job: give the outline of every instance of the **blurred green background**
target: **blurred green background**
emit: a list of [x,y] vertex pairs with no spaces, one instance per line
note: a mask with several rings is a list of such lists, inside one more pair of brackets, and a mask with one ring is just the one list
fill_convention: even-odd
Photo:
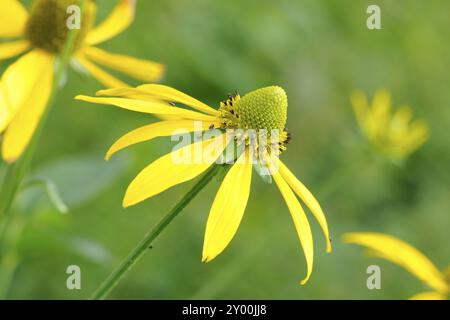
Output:
[[[237,89],[241,94],[265,86],[277,84],[285,88],[289,97],[288,126],[294,139],[282,159],[317,197],[325,211],[333,238],[334,252],[326,255],[323,237],[314,219],[310,216],[315,242],[314,274],[305,287],[298,284],[305,274],[305,263],[289,213],[276,187],[254,175],[249,203],[242,223],[235,238],[223,254],[209,264],[201,264],[201,251],[206,218],[220,183],[214,181],[189,205],[112,293],[109,298],[133,299],[403,299],[425,289],[421,283],[401,269],[385,261],[364,257],[362,248],[343,244],[340,240],[341,234],[351,231],[377,231],[394,235],[420,248],[441,270],[450,264],[448,245],[450,220],[449,126],[450,122],[450,41],[449,17],[450,1],[401,0],[397,1],[257,0],[238,1],[182,0],[147,1],[138,1],[135,23],[125,32],[101,46],[110,51],[158,61],[167,65],[167,75],[162,81],[216,107],[227,94]],[[110,144],[127,131],[156,120],[150,116],[72,100],[76,94],[92,94],[101,87],[96,81],[71,71],[67,85],[60,93],[36,155],[32,176],[53,179],[69,209],[69,213],[61,214],[51,205],[45,192],[39,186],[22,192],[14,207],[16,214],[12,226],[18,230],[17,245],[2,268],[12,273],[12,282],[2,298],[76,299],[87,298],[147,232],[195,182],[186,183],[129,209],[121,209],[122,198],[128,184],[143,167],[171,149],[170,139],[159,139],[131,147],[106,164],[102,159]],[[358,129],[349,101],[349,92],[360,88],[371,96],[380,87],[392,91],[395,108],[406,103],[414,109],[415,116],[427,120],[432,134],[427,144],[401,165],[390,163],[372,151]],[[377,3],[382,9],[382,30],[369,31],[366,27],[366,7]],[[374,263],[382,267],[382,290],[368,290],[366,268]],[[82,275],[82,290],[66,289],[66,267],[79,264]],[[99,20],[108,14],[116,1],[98,0]],[[0,62],[2,70],[12,61]],[[124,79],[135,86],[139,83]]]

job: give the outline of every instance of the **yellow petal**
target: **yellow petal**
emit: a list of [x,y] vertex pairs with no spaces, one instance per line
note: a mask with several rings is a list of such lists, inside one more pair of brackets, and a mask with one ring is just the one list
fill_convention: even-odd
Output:
[[233,238],[240,224],[246,207],[250,192],[252,170],[252,166],[250,152],[247,151],[242,154],[240,158],[231,168],[224,179],[221,185],[211,208],[206,227],[203,250],[203,256],[202,261],[209,262],[222,252]]
[[[3,132],[6,127],[22,105],[26,103],[33,91],[37,81],[39,80],[40,65],[35,62],[39,63],[43,60],[48,60],[52,58],[42,51],[35,50],[23,56],[14,63],[9,66],[3,74],[0,84],[0,113],[3,117],[0,117],[0,132]],[[45,64],[41,67],[45,68]]]
[[153,84],[148,85],[144,85],[137,88],[116,88],[101,90],[96,93],[97,96],[103,96],[126,97],[144,100],[162,100],[166,102],[177,103],[181,103],[191,107],[198,111],[212,115],[219,116],[220,112],[197,100],[175,89],[163,85]]
[[381,89],[376,92],[374,96],[372,104],[373,112],[375,116],[385,116],[390,112],[391,106],[391,94],[385,89]]
[[116,88],[112,88],[100,90],[96,92],[96,96],[100,96],[105,97],[103,96],[116,97],[124,97],[128,98],[133,97],[139,97],[143,100],[145,100],[145,98],[153,98],[150,100],[155,100],[155,98],[147,94],[142,90],[136,88],[128,87],[114,87]]
[[326,242],[326,251],[331,253],[331,245],[329,233],[328,226],[325,216],[322,209],[320,205],[316,199],[313,195],[295,176],[278,158],[279,171],[281,175],[293,190],[308,207],[318,222],[324,234]]
[[129,110],[133,111],[159,115],[171,115],[183,117],[185,119],[196,120],[214,123],[218,118],[193,111],[171,106],[163,102],[155,100],[154,101],[148,100],[140,100],[120,98],[99,98],[80,95],[75,98],[75,99],[93,103],[108,105],[112,105]]
[[11,109],[17,110],[17,113],[13,116],[5,134],[2,147],[2,155],[6,162],[14,162],[23,152],[29,143],[44,111],[52,91],[53,79],[53,65],[54,57],[42,51],[35,50],[21,58],[6,71],[2,79],[1,86],[2,91],[10,105]]
[[410,300],[446,300],[446,295],[438,292],[423,292],[418,294],[417,294],[410,298]]
[[373,99],[371,113],[373,121],[374,130],[379,134],[382,134],[386,130],[388,130],[388,125],[390,120],[391,100],[391,96],[388,91],[383,89],[376,92],[376,93]]
[[[123,97],[140,100],[147,100],[154,101],[155,97],[150,95],[143,91],[135,88],[115,88],[102,90],[96,92],[96,96],[104,96],[119,97]],[[172,121],[177,120],[183,120],[183,117],[172,115],[157,115],[158,118],[162,120],[168,120]]]
[[147,84],[138,87],[138,88],[155,97],[161,99],[168,101],[173,102],[181,103],[191,107],[199,111],[212,115],[218,116],[220,113],[218,110],[214,109],[198,100],[182,92],[170,87],[162,85],[156,84]]
[[103,42],[112,38],[120,33],[126,29],[134,20],[135,12],[136,0],[120,0],[110,15],[101,23],[97,26],[91,30],[87,36],[86,42],[91,45],[94,45]]
[[391,125],[394,128],[399,128],[403,129],[408,127],[408,125],[412,118],[412,111],[410,107],[408,106],[402,106],[395,112],[392,118]]
[[21,40],[17,41],[4,43],[0,43],[0,60],[10,58],[20,54],[30,48],[30,44],[28,41],[24,40]]
[[[215,138],[197,142],[181,148],[163,156],[152,163],[139,173],[129,186],[126,192],[123,202],[123,206],[126,207],[136,204],[144,200],[160,193],[178,184],[191,180],[204,172],[219,158],[226,146],[228,139],[225,139],[225,134]],[[185,161],[177,161],[182,158]]]
[[400,240],[388,235],[377,233],[368,233],[363,232],[359,233],[348,233],[344,235],[343,240],[348,243],[357,244],[368,248],[379,256],[404,268],[419,279],[432,288],[441,292],[447,292],[449,288],[444,279],[442,274],[433,264],[428,258],[416,249],[408,244]]
[[157,137],[173,135],[176,130],[185,130],[185,132],[192,132],[208,130],[212,123],[215,127],[220,126],[220,122],[216,121],[215,123],[190,120],[180,120],[176,121],[162,121],[138,128],[126,134],[114,143],[108,151],[105,158],[107,161],[115,153],[131,145],[141,142],[150,140]]
[[26,23],[28,17],[28,13],[22,4],[17,0],[0,0],[0,37],[15,37],[22,36],[24,32]]
[[356,118],[361,129],[364,131],[366,130],[366,119],[368,112],[369,109],[367,97],[362,91],[355,91],[351,94],[350,98],[352,105]]
[[301,282],[302,285],[306,283],[310,277],[313,269],[313,240],[310,226],[304,211],[294,193],[279,172],[269,160],[267,163],[274,179],[289,209],[302,247],[305,255],[307,266],[307,275]]
[[139,80],[151,82],[158,81],[162,76],[164,72],[164,66],[158,63],[146,60],[143,60],[124,55],[110,53],[101,49],[93,47],[83,48],[83,53],[89,58],[95,62],[126,74]]
[[83,56],[79,54],[76,58],[76,59],[90,74],[106,87],[127,87],[128,85],[115,77],[106,72]]
[[11,110],[8,103],[6,101],[3,94],[2,94],[0,90],[0,134],[4,131],[10,122],[13,116],[16,112],[16,110]]
[[133,99],[140,100],[150,100],[148,101],[162,100],[167,103],[167,100],[156,97],[147,93],[143,90],[135,88],[127,87],[117,87],[108,89],[100,90],[96,92],[96,96],[103,97],[120,97]]
[[429,131],[427,123],[425,121],[417,120],[416,120],[410,126],[407,138],[405,140],[405,147],[407,151],[411,153],[417,149],[421,146],[428,140],[429,136]]

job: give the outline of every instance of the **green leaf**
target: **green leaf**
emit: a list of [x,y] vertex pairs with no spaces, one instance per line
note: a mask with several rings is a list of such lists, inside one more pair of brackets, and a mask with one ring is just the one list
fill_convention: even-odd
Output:
[[27,181],[26,180],[25,186],[22,188],[32,187],[36,187],[36,186],[45,188],[46,192],[47,190],[48,197],[51,202],[60,213],[67,213],[69,210],[68,206],[65,204],[56,185],[52,180],[46,179],[35,179]]
[[96,242],[89,239],[75,236],[68,236],[62,235],[57,238],[68,248],[68,249],[90,261],[104,266],[114,262],[114,260],[109,251],[104,247]]
[[[71,209],[78,207],[92,200],[108,189],[121,174],[128,165],[129,161],[128,157],[118,157],[108,162],[104,161],[102,156],[98,155],[78,155],[76,156],[67,156],[49,162],[40,167],[31,174],[28,181],[45,181],[46,193],[48,193],[47,200],[50,196],[52,203],[60,209],[67,207]],[[36,204],[41,202],[45,195],[42,190],[33,189],[24,189],[20,196],[19,203],[23,209],[30,208],[34,208]]]

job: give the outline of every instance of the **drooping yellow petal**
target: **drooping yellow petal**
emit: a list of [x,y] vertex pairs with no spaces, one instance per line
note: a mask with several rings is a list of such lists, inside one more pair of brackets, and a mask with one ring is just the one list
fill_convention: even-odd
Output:
[[110,74],[106,72],[96,65],[83,56],[79,55],[75,58],[81,65],[83,67],[95,78],[101,83],[105,86],[110,88],[117,87],[127,87],[128,85]]
[[394,263],[404,268],[419,279],[432,288],[440,292],[447,292],[449,288],[442,274],[426,256],[410,245],[400,240],[388,235],[377,233],[362,232],[360,233],[348,233],[344,235],[343,240],[348,243],[357,244],[368,248],[378,256]]
[[44,60],[46,61],[51,59],[51,57],[43,51],[35,50],[25,55],[9,66],[3,74],[0,84],[0,113],[3,117],[0,117],[0,132],[3,132],[21,106],[27,103],[39,79],[41,68],[46,68],[46,62],[44,65],[36,64]]
[[17,0],[0,0],[0,37],[18,37],[23,35],[24,33],[26,22],[28,17],[28,13],[22,4]]
[[109,16],[102,22],[97,26],[91,30],[87,36],[86,42],[91,45],[94,45],[103,42],[112,38],[128,28],[134,19],[135,13],[136,0],[119,0],[117,5]]
[[10,58],[20,54],[24,52],[28,49],[30,48],[30,43],[26,40],[21,40],[17,41],[4,43],[0,43],[0,60]]
[[143,85],[136,88],[116,88],[100,90],[95,94],[98,96],[126,97],[145,100],[161,100],[174,103],[180,103],[193,108],[198,111],[212,115],[219,116],[220,112],[197,100],[173,88],[162,85],[155,84]]
[[147,100],[151,101],[160,100],[167,102],[167,100],[159,98],[149,94],[143,90],[135,88],[127,87],[115,87],[117,88],[104,89],[96,92],[96,96],[103,97],[118,97],[134,99],[139,100]]
[[306,259],[307,267],[307,275],[301,282],[302,285],[306,283],[310,277],[313,269],[313,241],[311,229],[305,213],[301,205],[293,192],[278,170],[276,170],[273,164],[270,160],[267,163],[271,172],[272,176],[280,191],[288,207],[292,217]]
[[156,97],[167,101],[181,103],[191,107],[199,111],[212,115],[216,116],[221,115],[219,111],[186,94],[173,88],[164,85],[154,84],[148,84],[137,87],[140,89],[151,95]]
[[438,292],[423,292],[418,294],[417,294],[410,298],[410,300],[446,300],[446,295]]
[[191,180],[207,170],[220,156],[225,148],[228,141],[225,134],[214,138],[193,143],[172,152],[161,157],[152,163],[139,173],[129,186],[126,192],[123,202],[123,206],[126,207],[136,204],[144,200],[160,193],[178,184]]
[[220,122],[216,121],[215,123],[189,120],[176,120],[174,121],[162,121],[138,128],[124,135],[113,144],[106,154],[105,159],[108,161],[113,154],[131,145],[141,142],[150,140],[157,137],[173,135],[176,130],[179,135],[179,129],[188,132],[204,131],[209,129],[211,125],[220,126]]
[[222,252],[233,238],[240,224],[246,207],[250,192],[252,171],[252,167],[250,151],[248,150],[241,155],[239,160],[232,166],[223,181],[215,198],[208,217],[206,228],[203,248],[202,261],[207,262],[211,261]]
[[130,76],[143,81],[151,82],[158,81],[162,76],[164,72],[164,66],[158,63],[146,60],[143,60],[124,55],[117,54],[113,54],[101,49],[93,47],[83,48],[83,52],[87,57],[95,62],[126,74],[130,75]]
[[[133,99],[142,100],[151,100],[149,101],[159,100],[157,97],[150,95],[144,91],[139,89],[133,88],[113,88],[111,89],[100,90],[96,92],[96,96],[122,97]],[[172,115],[158,115],[157,117],[163,120],[168,120],[172,121],[177,120],[183,120],[183,117]]]
[[128,87],[114,87],[116,88],[103,89],[96,92],[96,96],[103,97],[123,97],[128,98],[139,97],[143,100],[145,100],[145,98],[151,98],[151,100],[155,100],[156,99],[152,96],[151,96],[144,91],[136,88]]
[[52,90],[53,80],[53,67],[54,57],[40,50],[35,50],[21,58],[6,71],[2,79],[0,86],[5,99],[10,105],[11,109],[17,110],[11,121],[5,133],[2,148],[2,154],[5,161],[12,162],[19,158],[29,143],[38,124],[42,114],[46,106]]
[[196,120],[214,123],[219,118],[193,111],[171,106],[163,102],[155,100],[153,101],[149,100],[142,100],[119,98],[99,98],[80,95],[75,98],[75,99],[93,103],[108,105],[112,105],[129,110],[133,111],[159,115],[170,115],[179,116],[185,119]]
[[308,207],[318,222],[324,234],[326,242],[326,251],[331,253],[331,245],[328,227],[327,221],[322,209],[319,203],[313,195],[295,176],[281,161],[277,158],[279,169],[281,175],[293,190]]

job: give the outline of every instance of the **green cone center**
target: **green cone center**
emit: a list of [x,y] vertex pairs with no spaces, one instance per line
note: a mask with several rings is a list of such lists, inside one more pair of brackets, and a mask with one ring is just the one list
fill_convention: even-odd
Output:
[[283,131],[285,127],[287,118],[287,107],[288,105],[287,96],[284,90],[278,86],[270,86],[253,91],[245,95],[237,101],[234,106],[236,114],[239,116],[240,127],[246,129],[266,129],[269,131],[276,129]]
[[69,25],[76,23],[76,19],[80,20],[79,23],[80,28],[75,43],[74,50],[77,50],[82,44],[91,26],[94,19],[95,12],[93,3],[89,0],[86,3],[83,17],[77,17],[77,13],[72,10],[68,10],[71,5],[80,6],[80,0],[35,0],[32,7],[29,19],[28,19],[25,32],[27,37],[31,43],[33,47],[42,49],[48,52],[56,54],[61,53],[64,47],[69,30]]

